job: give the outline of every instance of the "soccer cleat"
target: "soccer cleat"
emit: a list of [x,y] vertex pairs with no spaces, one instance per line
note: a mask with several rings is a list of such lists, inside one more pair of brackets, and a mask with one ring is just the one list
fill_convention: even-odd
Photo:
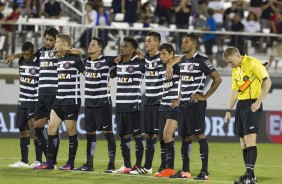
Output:
[[78,168],[73,169],[76,171],[94,171],[94,170],[93,166],[87,166],[86,164],[82,164],[84,165]]
[[74,166],[68,163],[66,163],[66,164],[58,169],[59,170],[73,170],[74,168]]
[[121,165],[121,168],[117,170],[115,170],[111,173],[118,174],[129,174],[129,173],[131,170],[131,168],[128,168],[123,165],[122,167]]
[[160,173],[164,170],[166,169],[164,168],[160,167],[154,175],[155,176]]
[[177,173],[169,177],[170,178],[181,178],[190,179],[191,177],[191,176],[190,172],[186,172],[179,170]]
[[42,164],[36,167],[33,168],[39,170],[46,169],[54,169],[54,165],[53,164],[49,164],[46,162],[42,162],[44,163],[40,163]]
[[33,161],[35,162],[27,167],[32,168],[34,168],[40,166],[42,164],[38,161]]
[[153,175],[156,177],[169,177],[173,175],[175,174],[173,173],[175,173],[173,169],[169,169],[169,168],[164,170],[158,174]]
[[142,167],[134,170],[132,169],[130,172],[130,174],[134,175],[145,174],[152,174],[152,167],[151,169],[147,169],[144,167]]
[[8,165],[9,167],[18,168],[28,168],[28,164],[25,163],[20,161],[17,161],[16,163]]
[[209,180],[210,178],[209,173],[207,172],[202,172],[202,171],[197,175],[198,176],[193,179],[198,180]]
[[105,169],[105,173],[113,173],[114,170],[115,172],[115,168],[114,163],[108,163],[108,166],[106,170]]
[[234,183],[235,184],[257,184],[257,180],[255,176],[253,177],[250,176],[250,174],[246,173],[244,175],[240,176],[239,180],[235,180]]

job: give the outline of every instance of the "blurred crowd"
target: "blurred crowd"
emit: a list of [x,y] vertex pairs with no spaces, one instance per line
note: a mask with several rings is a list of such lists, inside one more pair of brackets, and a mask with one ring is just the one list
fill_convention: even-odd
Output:
[[[142,23],[144,27],[150,27],[150,24],[158,24],[160,28],[165,28],[171,25],[175,25],[177,29],[188,29],[192,27],[199,30],[214,31],[257,32],[266,32],[282,34],[282,0],[240,0],[228,1],[231,7],[226,7],[223,0],[150,0],[146,1],[142,0],[112,0],[111,7],[105,7],[103,0],[89,0],[82,8],[85,12],[83,25],[90,25],[94,27],[98,25],[110,26],[113,21],[118,21],[127,22],[131,27],[136,23]],[[227,36],[218,36],[214,34],[205,34],[202,38],[204,43],[205,51],[211,61],[216,57],[214,53],[221,53],[223,44],[228,40],[230,41],[226,44],[232,45],[238,48],[242,54],[247,54],[247,46],[246,41],[249,40],[256,50],[256,52],[265,53],[267,48],[271,48],[270,65],[275,58],[281,57],[282,42],[280,38],[267,38],[256,36],[241,36],[235,35]],[[62,16],[71,16],[71,14],[63,14],[60,1],[52,0],[6,0],[0,4],[0,18],[1,22],[10,21],[16,21],[23,12],[27,17],[35,17],[58,18]],[[175,36],[168,32],[164,31],[160,31],[162,38],[162,43],[174,41],[178,50],[181,42],[181,33]],[[91,37],[91,29],[87,29],[81,36],[80,41],[80,48],[86,48]],[[12,26],[2,24],[0,31],[1,34],[10,34]],[[107,43],[108,39],[108,31],[99,31],[99,36],[103,38]],[[6,8],[10,6],[13,10],[11,14],[5,16],[1,13]],[[76,8],[82,5],[76,0],[69,0]],[[213,45],[217,45],[218,51],[214,52]]]

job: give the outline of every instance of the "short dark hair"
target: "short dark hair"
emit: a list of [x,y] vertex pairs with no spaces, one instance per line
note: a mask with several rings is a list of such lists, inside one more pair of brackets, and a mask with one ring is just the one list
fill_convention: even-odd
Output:
[[56,37],[59,33],[59,32],[56,28],[52,27],[51,27],[47,29],[46,29],[44,33],[44,37],[48,34],[49,35],[55,38],[56,38]]
[[130,42],[132,46],[136,51],[138,47],[138,42],[134,39],[130,37],[125,37],[123,40],[123,41]]
[[102,48],[102,52],[103,51],[105,47],[105,43],[103,39],[96,37],[94,37],[91,39],[97,41],[99,47]]
[[33,43],[32,43],[28,41],[26,42],[24,42],[22,46],[22,51],[34,51],[34,47]]
[[183,36],[185,37],[189,37],[194,44],[196,44],[196,47],[198,47],[199,43],[199,37],[196,35],[198,34],[196,34],[192,32],[193,33],[187,33]]
[[173,52],[173,54],[175,54],[175,50],[172,44],[168,43],[163,43],[162,45],[161,43],[161,47],[160,45],[159,51],[162,51],[164,49],[169,53]]
[[151,31],[147,33],[147,36],[152,36],[158,40],[160,42],[161,41],[161,37],[159,33],[154,31]]

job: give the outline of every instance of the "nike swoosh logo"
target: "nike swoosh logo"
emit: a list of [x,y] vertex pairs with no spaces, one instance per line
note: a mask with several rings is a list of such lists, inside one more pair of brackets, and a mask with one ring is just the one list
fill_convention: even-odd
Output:
[[195,129],[196,132],[200,131],[202,129]]
[[30,113],[29,116],[33,115],[35,113]]
[[75,114],[72,114],[68,115],[68,117],[70,117],[74,115]]
[[104,129],[108,127],[109,125],[105,126],[103,126]]
[[134,129],[134,132],[140,131],[138,130],[140,129],[135,129],[137,130]]
[[158,131],[159,129],[154,128],[156,129],[153,130]]

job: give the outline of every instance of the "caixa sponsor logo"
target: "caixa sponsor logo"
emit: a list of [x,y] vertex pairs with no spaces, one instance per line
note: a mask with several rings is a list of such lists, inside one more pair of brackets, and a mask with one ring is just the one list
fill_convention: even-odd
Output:
[[268,137],[272,143],[282,143],[282,111],[271,111],[273,112],[268,112],[267,114],[266,129],[266,133]]

